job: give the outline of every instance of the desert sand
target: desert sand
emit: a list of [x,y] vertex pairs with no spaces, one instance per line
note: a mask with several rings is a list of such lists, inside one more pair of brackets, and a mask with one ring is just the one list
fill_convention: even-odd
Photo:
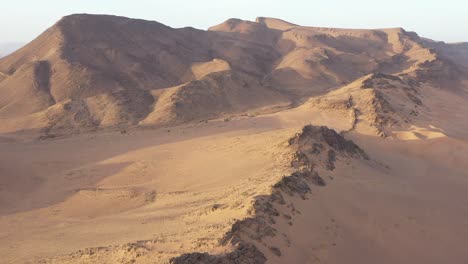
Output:
[[468,261],[468,207],[466,203],[468,183],[468,68],[468,51],[465,44],[449,44],[428,40],[400,28],[368,30],[306,27],[271,18],[258,18],[255,22],[231,19],[206,31],[190,28],[174,29],[155,22],[110,16],[72,15],[62,19],[31,43],[0,61],[0,254],[2,263],[337,263],[463,263]]

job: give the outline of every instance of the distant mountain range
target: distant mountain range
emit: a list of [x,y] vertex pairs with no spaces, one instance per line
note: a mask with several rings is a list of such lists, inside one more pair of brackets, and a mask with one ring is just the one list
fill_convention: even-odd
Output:
[[[80,14],[65,17],[27,45],[0,61],[0,115],[9,131],[25,129],[38,129],[47,133],[51,131],[68,133],[72,130],[93,130],[107,127],[132,125],[167,126],[245,113],[245,111],[272,105],[293,105],[312,96],[321,95],[357,81],[356,88],[375,82],[377,86],[392,80],[399,87],[412,87],[417,83],[426,83],[430,86],[457,89],[468,79],[468,53],[464,44],[447,44],[421,38],[416,33],[397,28],[368,30],[327,28],[298,26],[279,19],[261,17],[254,21],[230,19],[205,31],[188,27],[175,29],[156,22],[113,16]],[[363,76],[368,81],[363,85]],[[19,45],[10,45],[10,49]]]

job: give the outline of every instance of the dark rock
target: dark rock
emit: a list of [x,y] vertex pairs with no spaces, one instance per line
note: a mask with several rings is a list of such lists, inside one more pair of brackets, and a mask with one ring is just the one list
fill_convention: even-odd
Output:
[[380,87],[388,85],[390,83],[386,80],[390,80],[402,82],[402,79],[397,76],[380,73],[374,73],[368,78],[363,82],[362,88],[366,88],[365,89],[369,88]]
[[281,252],[280,249],[279,249],[275,247],[270,247],[271,252],[274,254],[279,257],[281,256]]
[[312,176],[312,183],[317,186],[326,186],[326,184],[325,180],[316,173],[314,173],[316,174]]
[[291,164],[292,167],[297,168],[303,166],[309,166],[311,163],[308,157],[303,152],[299,151],[296,151],[294,155]]
[[329,150],[327,156],[328,157],[326,165],[327,170],[329,170],[333,171],[335,169],[335,165],[334,164],[336,160],[336,154],[334,150]]
[[304,195],[310,192],[310,188],[306,182],[302,174],[297,172],[290,176],[284,177],[281,180],[272,187],[278,189],[286,193],[291,196],[294,196],[294,194]]
[[[338,152],[349,155],[353,157],[360,157],[368,160],[368,157],[363,150],[352,141],[346,139],[335,131],[324,126],[317,127],[317,126],[308,125],[303,128],[302,132],[289,140],[289,145],[296,145],[300,146],[305,144],[309,141],[315,141],[324,142]],[[301,158],[301,160],[307,160],[299,154],[296,154],[296,156]],[[311,143],[312,145],[315,143]]]
[[234,251],[224,255],[211,255],[207,253],[192,253],[184,254],[178,257],[172,258],[169,263],[176,264],[261,264],[266,263],[266,258],[263,253],[258,250],[253,244],[244,243],[240,243]]
[[261,214],[256,215],[256,216],[237,221],[233,225],[230,231],[220,240],[221,244],[225,245],[229,243],[235,244],[243,241],[244,237],[255,241],[261,241],[265,236],[274,237],[276,234],[276,229],[270,226],[266,218]]

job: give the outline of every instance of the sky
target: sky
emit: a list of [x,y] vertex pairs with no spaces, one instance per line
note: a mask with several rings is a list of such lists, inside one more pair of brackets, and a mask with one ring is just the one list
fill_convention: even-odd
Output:
[[179,27],[190,26],[201,29],[206,29],[211,26],[218,24],[230,18],[238,18],[248,20],[253,20],[259,16],[280,18],[296,24],[311,26],[336,27],[343,28],[375,28],[402,27],[409,31],[416,31],[420,36],[447,42],[468,42],[468,0],[388,0],[384,1],[370,0],[193,0],[84,0],[75,1],[55,0],[23,0],[21,1],[4,1],[0,5],[0,43],[27,43],[51,26],[63,16],[75,13],[110,14],[157,21],[172,27]]

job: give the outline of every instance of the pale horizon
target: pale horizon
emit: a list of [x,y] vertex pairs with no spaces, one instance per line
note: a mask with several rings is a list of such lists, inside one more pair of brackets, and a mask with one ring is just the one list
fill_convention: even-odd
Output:
[[24,44],[32,40],[64,16],[80,13],[114,15],[156,21],[175,28],[186,27],[192,27],[205,30],[230,18],[235,18],[253,21],[257,17],[273,17],[300,25],[307,26],[338,28],[357,28],[368,29],[401,27],[408,31],[413,31],[422,37],[449,43],[468,42],[468,34],[464,28],[468,23],[468,18],[464,13],[467,4],[458,0],[451,0],[435,3],[423,1],[415,1],[409,2],[400,0],[392,1],[390,5],[377,5],[374,1],[364,0],[350,2],[344,1],[312,2],[300,0],[288,1],[286,6],[283,1],[267,1],[261,0],[254,3],[244,0],[228,3],[222,3],[212,0],[206,0],[194,2],[184,1],[138,1],[138,3],[126,1],[114,1],[110,4],[100,3],[88,0],[72,3],[53,0],[39,2],[27,0],[22,2],[10,2],[2,6],[3,14],[0,18],[0,23],[10,26],[0,28],[1,43],[19,43]]

